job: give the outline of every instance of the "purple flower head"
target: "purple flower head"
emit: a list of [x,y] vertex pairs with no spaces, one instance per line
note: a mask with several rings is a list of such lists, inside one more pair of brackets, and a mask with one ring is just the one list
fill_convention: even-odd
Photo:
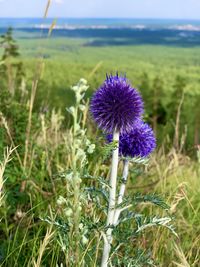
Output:
[[[147,124],[142,121],[138,121],[135,125],[135,127],[127,134],[122,134],[120,135],[119,146],[119,152],[120,156],[131,157],[135,157],[139,156],[142,157],[146,157],[155,149],[156,145],[156,141],[152,128]],[[112,135],[107,135],[107,139],[110,143],[112,140]]]
[[139,92],[131,86],[126,77],[122,77],[117,74],[114,76],[111,75],[107,77],[105,81],[102,85],[94,94],[91,100],[90,106],[90,110],[92,114],[95,121],[99,127],[107,133],[113,133],[114,130],[118,130],[121,133],[128,133],[132,128],[135,123],[135,121],[139,119],[143,112],[143,103],[142,98]]

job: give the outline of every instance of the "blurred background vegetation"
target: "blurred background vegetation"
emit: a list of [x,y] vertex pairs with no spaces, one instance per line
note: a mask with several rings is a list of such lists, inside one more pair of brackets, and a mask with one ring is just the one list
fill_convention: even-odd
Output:
[[[86,100],[100,86],[107,73],[119,72],[126,75],[143,96],[145,104],[145,120],[151,124],[157,137],[158,147],[151,159],[148,170],[143,169],[143,173],[132,173],[128,187],[129,192],[156,192],[165,196],[171,206],[170,213],[174,216],[179,239],[171,237],[167,231],[159,230],[149,230],[137,240],[129,240],[131,248],[137,246],[143,249],[150,248],[152,252],[151,257],[160,263],[156,266],[190,266],[199,267],[200,227],[199,211],[200,143],[200,48],[196,39],[193,45],[183,42],[175,42],[150,41],[135,37],[134,42],[125,42],[123,37],[93,37],[93,34],[83,38],[79,36],[67,38],[61,33],[47,38],[47,32],[12,32],[12,28],[2,32],[0,54],[0,159],[4,163],[4,151],[7,146],[17,147],[12,153],[12,161],[6,162],[4,190],[5,197],[2,201],[0,216],[1,220],[0,231],[0,263],[4,266],[59,266],[66,261],[64,252],[58,241],[59,234],[47,229],[48,224],[42,221],[41,217],[54,217],[52,210],[59,210],[56,214],[61,217],[62,213],[56,202],[60,195],[69,197],[64,182],[59,175],[70,167],[71,161],[68,150],[70,145],[69,132],[71,121],[70,117],[66,112],[66,108],[74,104],[74,94],[69,88],[82,77],[88,80],[90,87],[86,95]],[[91,157],[88,168],[92,173],[107,178],[110,163],[101,159],[94,162]],[[86,110],[85,114],[89,136],[95,144],[100,133],[96,131]],[[95,255],[97,263],[99,255],[92,249],[93,243],[87,246],[88,257],[84,266],[92,266],[91,258]],[[98,159],[98,150],[93,157]],[[84,257],[84,248],[80,251]],[[133,266],[147,266],[140,264]],[[85,207],[84,213],[89,207]],[[146,209],[145,205],[140,208]]]

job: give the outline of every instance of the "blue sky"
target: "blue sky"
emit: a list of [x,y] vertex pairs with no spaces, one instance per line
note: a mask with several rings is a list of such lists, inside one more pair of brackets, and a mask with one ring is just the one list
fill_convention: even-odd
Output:
[[[191,19],[200,19],[200,0],[51,0],[51,6],[49,12],[49,17],[101,17],[105,18],[110,17],[139,18],[168,18]],[[44,11],[47,0],[0,0],[0,17],[41,17]]]

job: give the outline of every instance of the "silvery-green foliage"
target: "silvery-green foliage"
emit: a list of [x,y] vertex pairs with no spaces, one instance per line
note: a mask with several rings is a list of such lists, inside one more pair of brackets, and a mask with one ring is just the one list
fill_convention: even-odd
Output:
[[76,101],[75,105],[67,109],[68,112],[72,115],[73,119],[73,125],[71,131],[72,138],[71,147],[71,151],[74,152],[74,156],[72,160],[78,162],[78,163],[77,167],[84,168],[85,164],[87,164],[87,154],[91,154],[94,152],[95,148],[95,144],[91,143],[91,142],[87,137],[86,135],[87,129],[85,125],[82,125],[82,119],[85,111],[87,107],[87,105],[84,100],[84,96],[86,91],[89,87],[86,80],[82,78],[77,84],[77,85],[71,87],[72,91],[74,91],[75,95]]
[[69,230],[69,225],[66,223],[65,223],[63,219],[53,219],[48,216],[49,217],[43,218],[42,217],[39,219],[51,225],[54,225],[55,226],[64,232],[70,231]]
[[112,155],[113,150],[115,150],[117,146],[117,145],[116,141],[114,141],[106,144],[102,147],[100,152],[102,156],[102,160],[106,160],[107,159]]
[[[125,222],[133,220],[136,222],[137,227],[136,229],[132,228],[131,235],[136,235],[145,230],[148,228],[156,226],[161,226],[165,227],[169,230],[176,236],[178,236],[176,232],[175,231],[174,227],[171,223],[173,220],[173,218],[169,217],[162,217],[160,218],[156,216],[152,216],[150,217],[146,216],[143,214],[126,211],[125,213],[119,221],[118,224],[119,225]],[[116,232],[117,234],[117,230],[116,228]]]
[[127,248],[125,252],[124,253],[123,257],[119,258],[117,258],[112,262],[117,265],[114,266],[118,266],[137,267],[155,267],[157,266],[153,260],[152,257],[151,252],[142,250],[143,249],[136,249],[136,251],[134,255],[130,256],[132,252],[130,248]]
[[121,157],[122,160],[127,160],[131,163],[139,164],[144,165],[148,165],[149,159],[150,158],[141,157],[137,156],[139,157],[132,157],[134,158],[128,157]]
[[131,197],[131,199],[132,201],[137,204],[137,203],[148,202],[149,202],[162,208],[166,210],[168,210],[170,208],[168,204],[166,204],[166,203],[160,196],[155,194],[156,193],[143,195],[141,193],[137,193],[135,194]]
[[178,236],[174,229],[174,226],[170,224],[172,222],[172,218],[168,217],[163,217],[159,218],[155,216],[153,217],[149,217],[141,218],[143,217],[138,217],[136,221],[137,223],[137,228],[136,233],[138,233],[150,227],[157,226],[161,226],[165,227],[171,231],[174,235],[178,237]]
[[[127,249],[131,244],[131,239],[138,239],[142,233],[145,234],[145,230],[151,229],[154,227],[162,227],[167,229],[177,237],[177,234],[172,223],[173,219],[168,215],[169,205],[164,201],[162,197],[154,193],[150,194],[143,194],[138,192],[129,194],[123,197],[123,201],[115,208],[121,209],[120,217],[118,221],[114,227],[113,225],[113,236],[115,243],[112,248],[111,255],[116,255],[112,257],[110,259],[113,265],[115,261],[118,260],[117,266],[132,266],[136,267],[145,266],[156,266],[151,258],[139,258],[144,260],[138,260],[136,255],[126,254],[126,258],[124,256],[127,250],[123,251],[122,247]],[[161,217],[157,215],[149,215],[148,208],[147,204],[151,204],[160,208],[166,212],[167,216]],[[147,160],[138,157],[133,159],[131,164],[133,164],[132,167],[136,172],[140,165],[147,165]],[[143,213],[137,211],[145,205]],[[118,255],[123,252],[123,260]],[[124,183],[123,177],[119,182]]]
[[84,188],[85,186],[83,181],[88,165],[88,157],[95,152],[95,144],[92,143],[87,136],[87,130],[86,123],[83,123],[83,119],[87,111],[87,104],[84,100],[85,93],[88,88],[87,81],[81,78],[77,85],[71,87],[71,90],[74,92],[76,101],[75,104],[67,109],[72,118],[72,127],[68,132],[66,138],[66,152],[69,157],[70,165],[66,171],[62,171],[59,175],[65,186],[64,193],[57,196],[56,204],[56,208],[53,212],[55,219],[49,218],[43,219],[46,223],[52,224],[56,227],[58,235],[58,243],[63,251],[67,254],[69,253],[69,264],[75,264],[76,260],[78,262],[77,256],[81,254],[80,249],[84,251],[84,247],[88,245],[89,239],[88,226],[84,218],[85,207],[87,207],[90,200]]

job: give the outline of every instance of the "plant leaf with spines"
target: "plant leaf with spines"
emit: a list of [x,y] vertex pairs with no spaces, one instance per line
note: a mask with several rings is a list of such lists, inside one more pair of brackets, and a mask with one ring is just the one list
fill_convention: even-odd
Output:
[[144,165],[148,165],[149,159],[150,158],[140,157],[132,157],[134,158],[130,157],[121,157],[122,160],[126,160],[130,162],[130,163],[134,163]]
[[154,194],[149,194],[143,195],[139,193],[137,193],[133,196],[132,200],[133,202],[138,203],[149,202],[166,210],[168,210],[170,208],[168,204],[166,204],[164,200],[158,195]]
[[99,196],[99,194],[103,196],[104,200],[106,200],[107,204],[109,201],[108,194],[104,189],[100,189],[93,187],[86,187],[85,190],[89,192],[94,193],[97,195],[98,194]]
[[161,226],[165,227],[171,231],[176,237],[178,237],[177,233],[176,233],[173,225],[169,224],[172,220],[173,219],[169,217],[165,217],[159,218],[155,216],[153,217],[146,217],[142,220],[136,220],[138,229],[137,227],[136,233],[138,233],[150,227],[157,226]]

